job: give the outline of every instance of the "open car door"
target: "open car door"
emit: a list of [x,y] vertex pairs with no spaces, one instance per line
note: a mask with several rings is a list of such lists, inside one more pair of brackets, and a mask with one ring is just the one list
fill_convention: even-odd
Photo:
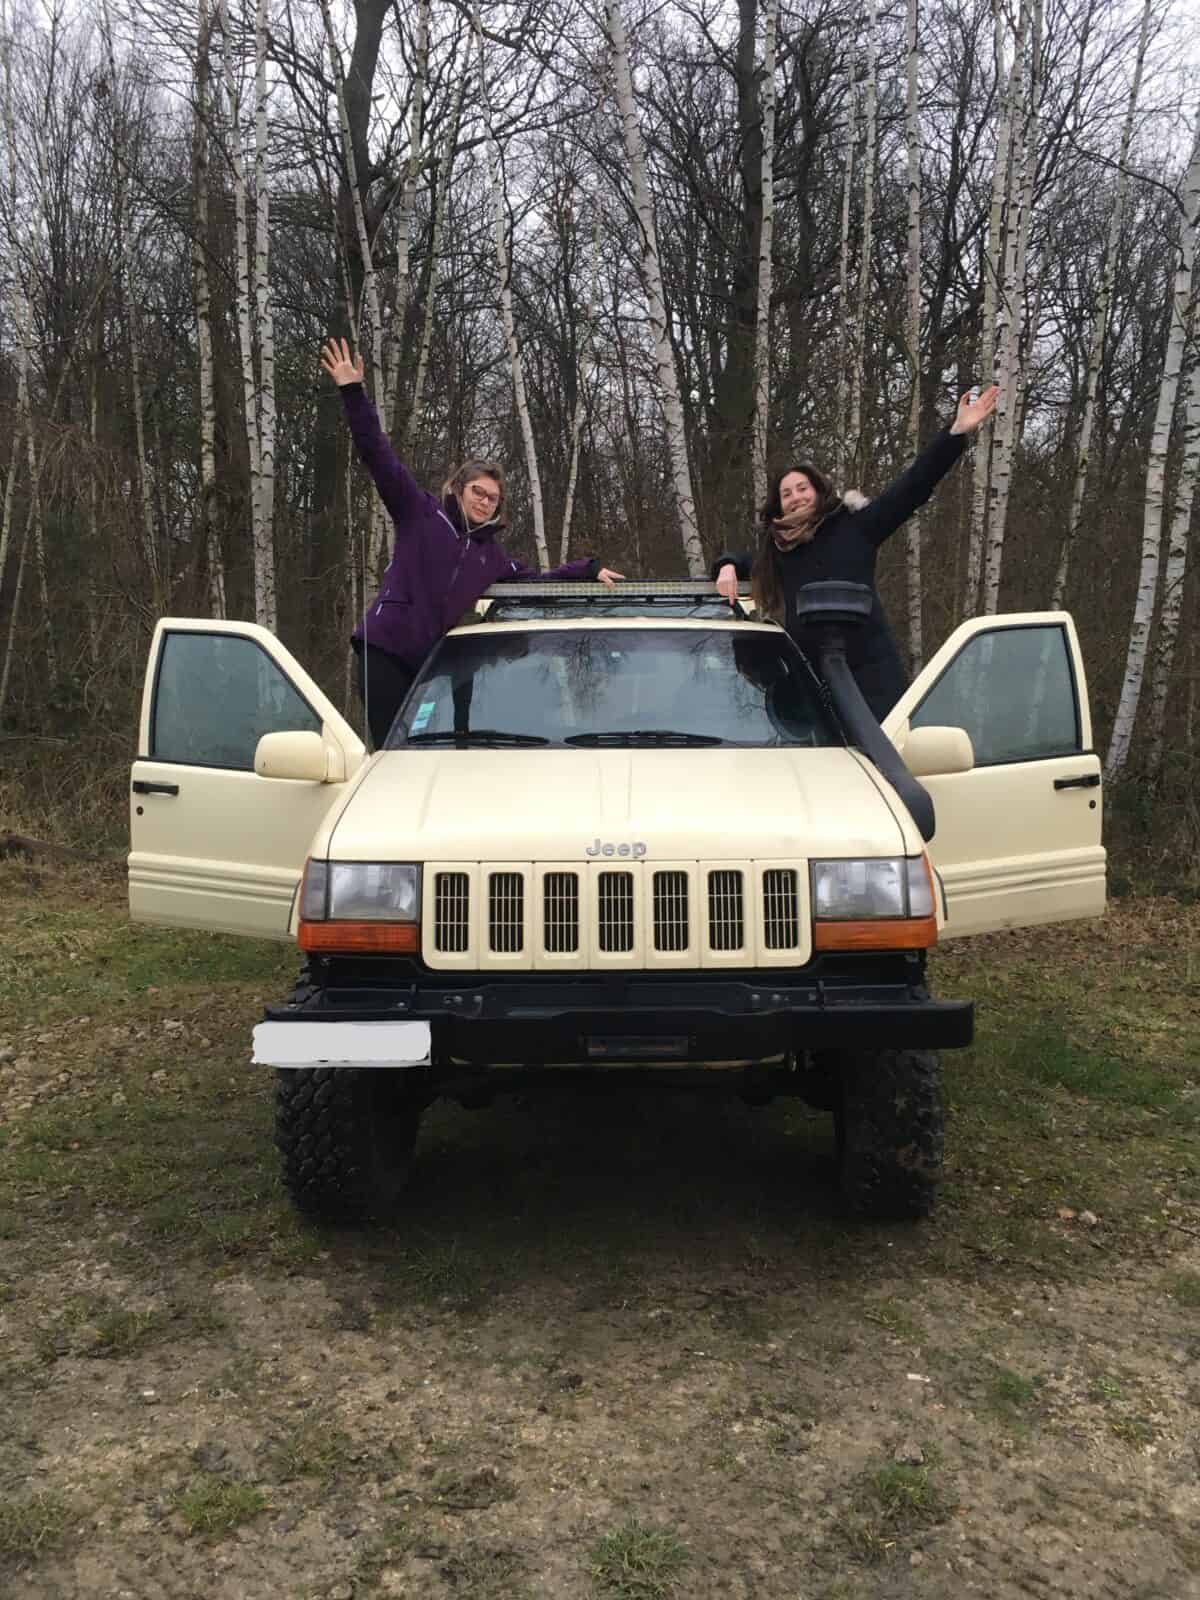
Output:
[[1065,612],[979,617],[961,625],[917,677],[883,721],[882,727],[903,756],[912,730],[926,725],[965,728],[975,752],[972,770],[920,777],[934,799],[937,828],[928,852],[942,879],[946,900],[945,938],[1097,915],[1105,908],[1105,851],[1101,842],[1101,762],[1094,749],[1083,663],[1073,622]]
[[[299,664],[268,630],[250,623],[167,618],[156,625],[144,687],[137,756],[131,774],[131,849],[128,862],[130,912],[138,920],[265,937],[288,938],[296,891],[312,837],[365,759],[365,745]],[[259,776],[255,769],[256,749],[262,735],[287,732],[320,736],[323,782]]]

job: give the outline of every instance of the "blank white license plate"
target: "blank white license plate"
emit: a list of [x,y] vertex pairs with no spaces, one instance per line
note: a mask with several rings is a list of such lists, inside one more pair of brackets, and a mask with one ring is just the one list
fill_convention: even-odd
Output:
[[268,1021],[258,1024],[253,1031],[253,1064],[287,1068],[326,1066],[339,1067],[386,1067],[427,1065],[431,1058],[431,1029],[427,1021],[281,1022]]

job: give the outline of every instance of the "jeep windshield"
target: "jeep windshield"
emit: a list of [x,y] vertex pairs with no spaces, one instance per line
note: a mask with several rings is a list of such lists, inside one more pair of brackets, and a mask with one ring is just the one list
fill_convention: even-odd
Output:
[[843,742],[805,659],[783,632],[744,632],[730,628],[611,628],[590,627],[450,634],[437,646],[409,692],[384,748],[469,748],[547,743],[567,748],[676,748],[688,746],[831,746]]

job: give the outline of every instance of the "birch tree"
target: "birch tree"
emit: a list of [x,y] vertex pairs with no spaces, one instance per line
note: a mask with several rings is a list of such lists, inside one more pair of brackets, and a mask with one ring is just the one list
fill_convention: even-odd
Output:
[[390,435],[397,410],[400,380],[401,360],[410,291],[410,246],[418,183],[423,157],[423,108],[429,49],[430,0],[420,0],[413,77],[411,86],[409,145],[397,224],[397,265],[383,421],[384,431]]
[[[344,68],[334,29],[329,0],[319,0],[334,84],[343,157],[363,272],[361,305],[355,306],[351,329],[352,339],[356,335],[365,311],[372,359],[371,379],[376,407],[382,417],[385,407],[385,376],[383,356],[383,333],[377,277],[374,265],[347,106]],[[376,496],[372,502],[370,553],[371,564],[378,570],[385,563],[387,550],[387,525],[381,501]]]
[[679,382],[671,344],[653,207],[648,185],[643,141],[637,116],[627,40],[618,0],[606,0],[607,31],[624,142],[633,189],[635,216],[641,239],[639,266],[647,298],[657,365],[668,452],[671,461],[683,553],[690,577],[702,577],[706,571],[704,552],[696,519]]
[[549,567],[540,472],[525,383],[524,370],[514,318],[502,157],[495,137],[489,106],[482,31],[477,10],[472,13],[477,47],[488,169],[493,211],[494,243],[499,282],[499,295],[515,403],[523,441],[531,504],[534,538],[540,567]]
[[[1021,337],[1025,313],[1025,282],[1038,122],[1039,62],[1041,50],[1042,0],[1033,0],[1032,31],[1026,71],[1018,59],[1013,65],[1017,75],[1013,103],[1014,137],[1020,122],[1019,142],[1013,150],[1010,168],[1010,192],[1003,290],[997,320],[999,399],[997,405],[989,494],[983,598],[983,614],[994,615],[998,607],[1001,571],[1016,434],[1021,378]],[[1018,28],[1018,53],[1023,46],[1029,18],[1024,0]]]
[[848,419],[848,373],[850,356],[849,279],[852,195],[855,153],[858,133],[857,55],[852,37],[848,47],[847,87],[846,100],[847,108],[842,156],[838,298],[838,371],[835,407],[835,479],[840,484],[844,473]]
[[850,383],[849,450],[851,468],[857,475],[862,473],[862,403],[867,325],[867,307],[872,265],[878,125],[877,113],[879,36],[877,0],[867,0],[867,67],[864,102],[863,213],[858,287],[852,337],[852,359]]
[[1100,368],[1106,333],[1129,182],[1128,164],[1152,18],[1154,0],[1145,0],[1127,108],[1121,134],[1116,191],[1109,222],[1101,268],[1101,281],[1092,322],[1088,351],[1083,408],[1079,427],[1072,498],[1051,598],[1051,608],[1060,609],[1065,603],[1073,547],[1080,523],[1088,473]]
[[601,234],[601,218],[598,210],[593,224],[592,259],[588,297],[583,324],[576,378],[576,397],[571,426],[570,459],[559,550],[559,564],[566,564],[581,449],[582,428],[586,410],[586,392],[589,364],[593,347],[599,277]]
[[108,0],[102,0],[102,33],[108,77],[114,187],[113,211],[116,263],[115,277],[118,309],[126,325],[140,505],[144,553],[153,584],[155,611],[165,610],[166,596],[154,524],[152,493],[146,447],[142,355],[138,324],[140,299],[129,241],[129,222],[126,203],[126,177],[129,155],[121,110],[121,88],[117,75],[113,37]]
[[[907,0],[906,24],[907,263],[906,341],[911,370],[911,383],[908,422],[908,455],[911,460],[918,454],[921,388],[920,363],[921,285],[921,135],[919,101],[919,0]],[[923,658],[921,547],[919,512],[909,519],[906,535],[907,604],[910,665],[915,672]]]
[[255,520],[254,572],[256,621],[274,631],[277,624],[274,546],[275,453],[276,423],[274,318],[270,285],[270,190],[266,167],[268,146],[266,61],[268,20],[268,0],[257,0],[255,32],[255,167],[254,194],[255,216],[254,295],[256,311],[259,366],[256,394],[259,447],[258,505]]
[[431,227],[430,257],[420,346],[411,400],[406,416],[401,442],[401,454],[413,429],[413,422],[421,415],[432,335],[437,289],[441,270],[442,242],[447,206],[463,103],[469,74],[460,74],[438,172]]
[[226,615],[225,574],[219,535],[214,514],[217,493],[215,447],[216,422],[209,257],[209,136],[212,23],[207,0],[200,0],[194,77],[193,178],[194,227],[192,241],[192,262],[199,376],[201,468],[200,513],[201,539],[208,565],[210,614],[220,619]]
[[1184,181],[1169,326],[1147,467],[1140,570],[1122,686],[1105,765],[1105,776],[1110,782],[1120,777],[1128,759],[1146,662],[1158,584],[1166,461],[1188,328],[1197,227],[1200,216],[1200,115],[1197,116],[1195,141]]
[[770,401],[772,260],[775,210],[774,187],[776,75],[776,39],[778,16],[778,0],[767,0],[763,64],[760,97],[762,128],[762,203],[759,248],[755,359],[755,397],[753,495],[756,508],[764,503],[768,492],[767,475]]
[[[1003,278],[1005,201],[1009,186],[1010,156],[1014,114],[1014,96],[1021,67],[1022,38],[1015,39],[1012,66],[1006,73],[1004,62],[1005,46],[1004,8],[995,6],[994,43],[997,100],[999,104],[988,226],[982,262],[983,302],[980,347],[980,380],[993,376],[996,369],[997,286]],[[979,605],[987,514],[991,457],[995,427],[975,435],[971,509],[964,611],[970,617]]]
[[1196,344],[1197,328],[1196,305],[1192,302],[1193,342],[1187,376],[1182,452],[1175,492],[1151,685],[1148,766],[1153,778],[1162,774],[1168,701],[1179,635],[1188,560],[1192,516],[1197,504],[1197,489],[1200,484],[1200,349]]

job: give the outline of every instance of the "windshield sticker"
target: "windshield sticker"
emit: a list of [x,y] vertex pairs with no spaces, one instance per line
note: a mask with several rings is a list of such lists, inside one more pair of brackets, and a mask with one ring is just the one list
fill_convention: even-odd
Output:
[[436,701],[429,701],[420,704],[410,726],[410,734],[417,734],[425,730],[436,708]]

